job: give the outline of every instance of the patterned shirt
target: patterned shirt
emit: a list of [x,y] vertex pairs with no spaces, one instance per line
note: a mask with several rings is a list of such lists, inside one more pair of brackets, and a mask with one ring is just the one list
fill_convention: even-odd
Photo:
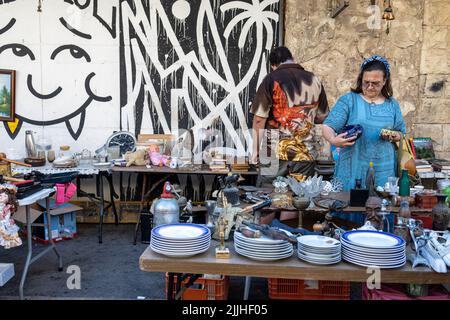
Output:
[[251,113],[260,117],[267,118],[266,124],[267,134],[262,143],[262,148],[267,148],[267,156],[271,157],[271,137],[278,137],[278,145],[275,151],[280,160],[299,161],[313,161],[317,156],[316,148],[312,133],[315,124],[321,124],[327,116],[329,109],[326,94],[323,86],[319,79],[312,73],[307,71],[297,63],[285,63],[265,77],[258,89],[251,106]]

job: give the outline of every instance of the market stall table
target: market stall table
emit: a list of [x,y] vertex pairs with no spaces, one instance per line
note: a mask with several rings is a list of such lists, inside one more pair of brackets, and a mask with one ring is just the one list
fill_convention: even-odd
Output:
[[[20,206],[25,206],[26,214],[27,241],[27,245],[28,251],[26,260],[20,283],[19,292],[20,299],[23,300],[24,296],[23,290],[26,279],[30,265],[48,253],[52,250],[54,251],[58,259],[58,271],[63,271],[62,257],[56,248],[55,244],[51,235],[50,236],[51,224],[51,218],[50,211],[49,198],[55,191],[54,187],[50,189],[44,189],[30,196],[23,199],[18,200]],[[49,233],[49,241],[50,245],[41,252],[34,257],[32,257],[32,226],[44,226],[44,224],[33,223],[31,213],[31,205],[39,201],[45,199],[46,203],[46,209],[45,214],[47,215],[46,219],[47,223],[47,229]]]
[[[18,173],[26,174],[33,171],[37,171],[44,174],[67,173],[72,172],[77,172],[77,197],[86,197],[98,207],[99,211],[99,228],[98,235],[99,243],[102,243],[102,236],[104,213],[111,206],[115,219],[115,224],[118,225],[118,216],[114,201],[114,199],[119,197],[114,190],[111,169],[111,167],[97,167],[92,164],[81,164],[75,167],[67,168],[56,168],[51,164],[49,163],[44,166],[28,168],[22,167],[14,167],[13,172]],[[81,178],[89,178],[93,176],[96,176],[96,194],[92,194],[81,190]],[[104,177],[108,181],[109,185],[110,199],[110,203],[105,207],[105,202],[103,182]]]
[[[196,276],[200,274],[216,274],[236,276],[295,279],[323,280],[336,281],[365,282],[371,274],[367,272],[367,268],[357,266],[344,261],[335,265],[323,266],[311,264],[302,261],[294,254],[291,258],[275,261],[258,261],[249,259],[236,253],[232,241],[227,241],[226,245],[230,251],[231,255],[230,259],[215,259],[215,248],[219,243],[213,240],[209,250],[202,254],[186,258],[172,258],[153,252],[149,246],[141,256],[139,261],[140,269],[149,272],[169,272],[169,288],[175,273]],[[413,269],[408,261],[404,267],[396,269],[381,269],[381,281],[385,283],[441,284],[450,283],[450,273],[437,273],[426,267],[418,267]]]

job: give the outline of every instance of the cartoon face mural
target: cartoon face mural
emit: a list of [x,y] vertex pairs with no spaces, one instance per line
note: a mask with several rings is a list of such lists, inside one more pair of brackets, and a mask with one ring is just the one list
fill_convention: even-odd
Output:
[[[81,134],[90,105],[94,102],[102,103],[112,101],[111,92],[118,84],[106,86],[105,81],[112,69],[104,63],[113,56],[108,53],[113,37],[102,25],[98,19],[92,19],[92,7],[89,11],[89,1],[84,1],[88,6],[80,6],[67,0],[51,1],[51,7],[43,7],[42,12],[37,12],[37,3],[32,5],[26,0],[18,0],[2,9],[0,15],[0,59],[2,65],[18,71],[17,82],[17,102],[16,115],[19,121],[38,126],[48,126],[64,123],[75,141]],[[21,122],[19,128],[9,134],[15,136],[20,128]]]

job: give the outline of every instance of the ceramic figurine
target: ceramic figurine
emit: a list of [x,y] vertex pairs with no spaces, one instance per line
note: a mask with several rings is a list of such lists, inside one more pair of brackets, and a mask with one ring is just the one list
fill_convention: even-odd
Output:
[[22,242],[18,234],[19,228],[15,223],[12,216],[18,207],[18,203],[15,195],[16,193],[15,189],[3,186],[0,186],[0,245],[7,249],[19,246],[23,243]]

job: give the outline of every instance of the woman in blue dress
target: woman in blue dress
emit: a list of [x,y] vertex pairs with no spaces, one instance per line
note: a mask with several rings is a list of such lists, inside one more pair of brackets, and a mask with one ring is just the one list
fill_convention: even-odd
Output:
[[[363,61],[357,81],[357,86],[348,93],[340,97],[324,122],[323,129],[323,137],[333,145],[340,148],[339,156],[335,169],[335,177],[344,183],[344,190],[347,191],[355,187],[355,179],[361,179],[361,185],[365,188],[365,178],[371,161],[373,162],[375,171],[375,186],[384,186],[390,176],[396,176],[396,170],[397,160],[395,147],[393,143],[401,139],[402,134],[406,133],[405,125],[399,104],[393,97],[389,63],[385,58],[378,56],[373,56]],[[360,124],[363,128],[363,132],[360,138],[345,138],[347,132],[342,132],[343,126]],[[392,136],[384,136],[380,133],[383,128],[398,131]]]

